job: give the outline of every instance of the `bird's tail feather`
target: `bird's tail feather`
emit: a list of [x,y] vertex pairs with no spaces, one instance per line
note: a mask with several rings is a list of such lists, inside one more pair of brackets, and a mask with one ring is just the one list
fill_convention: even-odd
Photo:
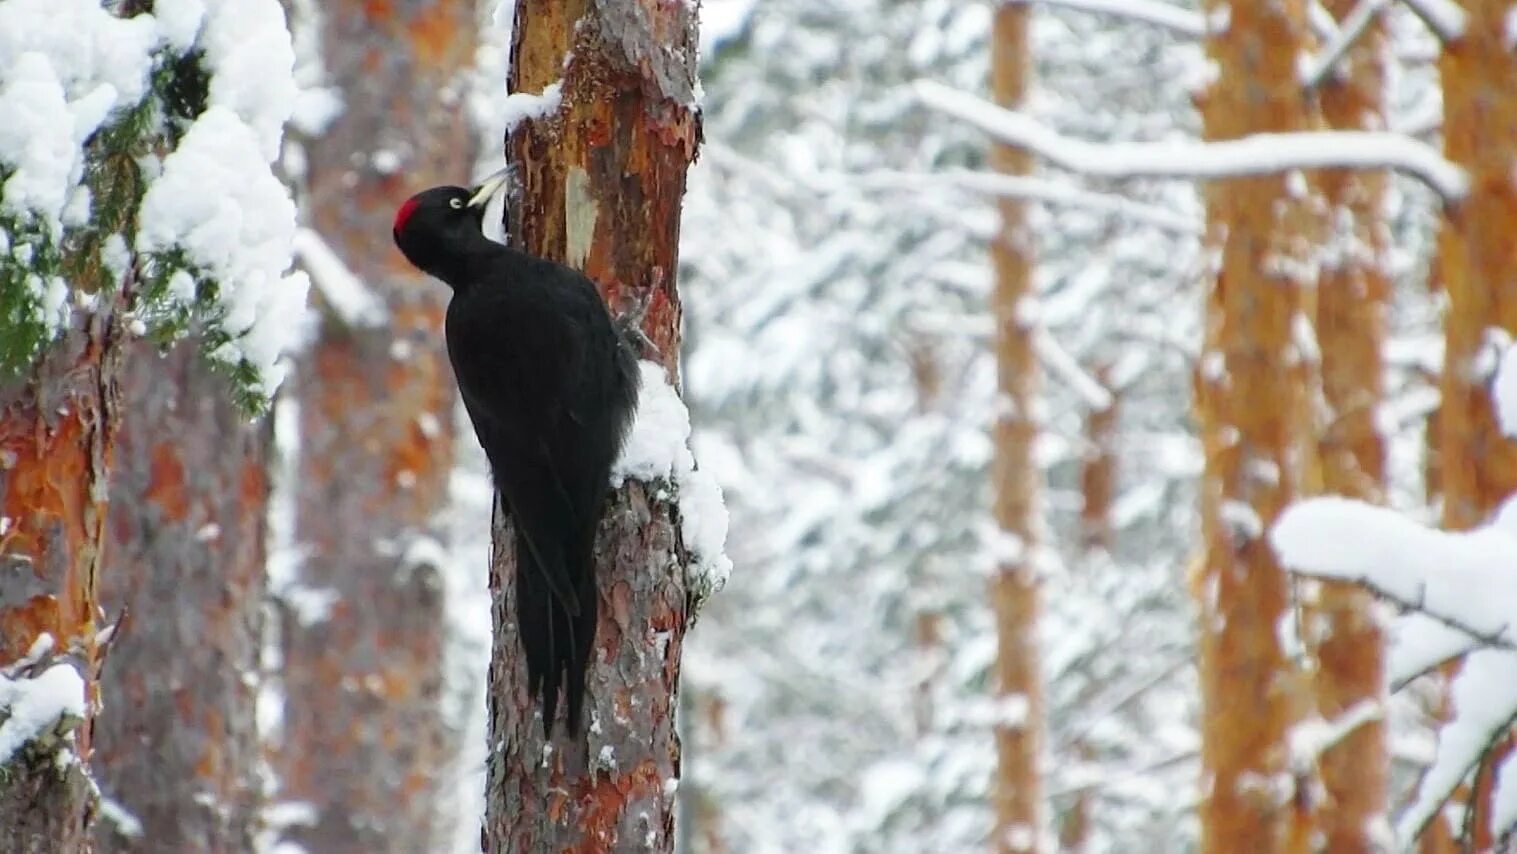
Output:
[[[571,736],[578,733],[584,705],[586,672],[593,645],[598,606],[593,573],[588,569],[579,575],[578,608],[571,610],[549,583],[549,575],[538,563],[524,536],[518,531],[515,544],[517,564],[517,619],[527,667],[529,697],[540,698],[546,736],[551,737],[562,688],[567,710],[567,725]],[[593,556],[587,548],[584,561],[593,561]]]

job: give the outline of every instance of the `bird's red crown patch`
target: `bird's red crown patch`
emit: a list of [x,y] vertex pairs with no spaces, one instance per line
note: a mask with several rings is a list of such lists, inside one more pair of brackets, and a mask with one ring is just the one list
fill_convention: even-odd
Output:
[[402,230],[406,222],[413,213],[418,203],[414,197],[407,200],[399,209],[396,214],[393,225],[393,231],[398,232]]

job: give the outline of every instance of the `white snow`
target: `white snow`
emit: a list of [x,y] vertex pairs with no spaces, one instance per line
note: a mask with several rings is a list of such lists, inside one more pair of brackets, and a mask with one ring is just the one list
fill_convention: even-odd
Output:
[[1005,109],[975,95],[926,79],[915,83],[916,94],[925,105],[979,127],[1004,143],[1029,149],[1054,164],[1089,177],[1121,178],[1148,177],[1203,179],[1279,173],[1295,169],[1330,168],[1395,168],[1418,178],[1448,200],[1459,200],[1468,189],[1468,175],[1430,146],[1396,133],[1369,131],[1321,131],[1257,134],[1234,140],[1202,142],[1192,140],[1122,143],[1094,143],[1066,136],[1023,113]]
[[1318,497],[1293,504],[1281,516],[1269,535],[1273,546],[1284,566],[1306,575],[1360,582],[1377,594],[1472,633],[1488,642],[1517,648],[1517,628],[1513,625],[1517,602],[1517,535],[1493,525],[1459,533],[1429,529],[1392,510],[1354,500],[1336,497]]
[[4,710],[6,717],[0,724],[0,765],[4,765],[23,746],[66,716],[84,718],[85,688],[79,674],[70,664],[58,663],[33,678],[13,678],[0,675],[0,710]]
[[270,171],[252,129],[227,107],[211,107],[190,127],[179,147],[164,160],[162,174],[150,187],[142,202],[137,248],[146,253],[179,247],[219,283],[225,330],[237,337],[228,353],[212,355],[229,361],[243,357],[259,371],[265,394],[271,394],[283,378],[282,355],[296,344],[310,281],[304,273],[284,274],[290,265],[295,229],[295,208],[284,186]]
[[1511,828],[1517,825],[1517,763],[1509,753],[1497,767],[1495,786],[1492,797],[1491,828]]
[[[1449,690],[1454,717],[1440,730],[1435,757],[1419,783],[1416,798],[1396,823],[1399,838],[1410,841],[1443,804],[1496,739],[1517,721],[1517,634],[1511,624],[1517,608],[1517,528],[1512,525],[1517,506],[1510,499],[1487,526],[1459,534],[1429,529],[1390,510],[1353,500],[1331,497],[1308,499],[1287,509],[1271,533],[1271,542],[1285,566],[1308,575],[1353,580],[1411,612],[1395,622],[1389,665],[1391,683],[1401,683],[1463,652],[1463,663]],[[1507,785],[1496,797],[1508,825],[1517,814],[1517,794]],[[1510,760],[1502,766],[1502,783]]]
[[1427,615],[1412,612],[1398,618],[1393,622],[1386,664],[1387,679],[1391,688],[1398,688],[1420,675],[1477,647],[1479,642],[1468,634]]
[[119,234],[111,234],[105,240],[101,249],[101,260],[114,279],[119,282],[126,277],[131,265],[131,255],[130,250],[124,238]]
[[[264,393],[272,392],[280,376],[273,366],[300,324],[289,322],[293,308],[304,304],[304,276],[283,276],[289,264],[295,209],[271,169],[296,93],[292,75],[293,51],[278,0],[209,3],[199,0],[159,0],[153,13],[120,18],[96,0],[8,0],[0,5],[0,164],[10,173],[3,188],[3,210],[42,221],[56,238],[65,226],[87,222],[91,199],[81,183],[85,165],[84,143],[114,115],[144,101],[156,55],[203,48],[209,78],[207,111],[192,124],[179,146],[160,164],[152,157],[141,161],[148,183],[136,248],[145,251],[183,248],[192,263],[218,279],[228,331],[239,338],[223,358],[246,358],[261,374]],[[39,278],[34,283],[38,308],[51,323],[65,318],[67,283]],[[170,295],[187,306],[193,300],[194,286],[175,277]],[[108,245],[107,264],[118,273],[126,267],[121,245]]]
[[388,312],[383,301],[368,288],[314,229],[301,228],[296,231],[293,247],[296,257],[309,275],[312,283],[323,299],[347,326],[376,326],[385,323]]
[[154,19],[146,14],[125,20],[106,11],[96,0],[8,0],[0,5],[0,115],[7,117],[0,125],[0,163],[15,172],[3,187],[4,207],[12,212],[35,215],[59,232],[65,207],[83,175],[84,159],[82,143],[116,110],[136,105],[144,97],[157,38]]
[[173,51],[180,52],[189,49],[194,43],[203,23],[206,12],[204,0],[156,0],[153,4],[153,16],[157,23],[157,31],[160,37]]
[[541,94],[517,92],[507,96],[502,103],[500,108],[502,115],[498,121],[503,120],[507,134],[523,121],[539,120],[545,118],[558,110],[562,102],[562,79],[545,87]]
[[118,801],[102,794],[99,800],[100,815],[103,820],[113,825],[121,835],[129,839],[140,839],[144,834],[144,828],[139,818],[128,810]]
[[1207,21],[1199,14],[1171,3],[1160,0],[1009,0],[1012,5],[1029,5],[1033,3],[1109,15],[1168,29],[1193,38],[1200,38],[1207,33]]
[[1503,434],[1509,437],[1517,437],[1517,347],[1507,346],[1500,356],[1492,388],[1497,418]]
[[1263,534],[1264,523],[1254,508],[1246,502],[1235,500],[1223,500],[1220,509],[1220,519],[1228,525],[1233,536],[1246,540],[1254,540]]
[[1040,361],[1051,374],[1055,375],[1069,388],[1076,392],[1090,409],[1101,412],[1107,409],[1115,402],[1109,390],[1096,378],[1090,375],[1068,351],[1045,328],[1038,326],[1032,333],[1032,345]]
[[253,132],[265,163],[271,162],[278,157],[285,122],[289,119],[299,91],[294,79],[294,51],[279,0],[224,0],[209,5],[200,44],[206,54],[205,60],[211,72],[208,100],[209,107],[222,107],[235,113]]
[[1168,208],[1139,202],[1108,192],[1094,192],[1071,185],[1067,180],[1054,180],[1032,176],[958,170],[948,170],[927,175],[880,171],[861,176],[846,176],[854,185],[907,185],[921,189],[945,183],[972,191],[1003,197],[1036,201],[1051,205],[1081,208],[1121,217],[1184,235],[1199,236],[1205,231],[1200,221]]
[[1445,43],[1457,40],[1463,33],[1467,20],[1466,12],[1453,0],[1404,0],[1406,6],[1411,10]]
[[698,468],[689,444],[691,430],[688,409],[657,362],[640,361],[641,386],[638,409],[621,455],[613,469],[612,480],[619,487],[628,477],[644,481],[667,480],[674,485],[678,496],[682,538],[694,561],[689,571],[690,586],[702,597],[723,588],[733,566],[725,551],[729,517],[718,485],[709,472]]
[[[1517,653],[1507,650],[1477,650],[1465,657],[1460,672],[1449,689],[1453,716],[1439,732],[1437,755],[1419,783],[1415,799],[1397,822],[1397,835],[1404,841],[1410,841],[1443,804],[1494,741],[1509,730],[1517,716]],[[1509,809],[1511,793],[1502,793],[1499,799]]]
[[703,55],[709,55],[724,42],[738,35],[747,24],[753,13],[758,0],[704,0],[699,11],[700,49]]
[[1299,722],[1291,727],[1287,735],[1291,767],[1299,772],[1312,770],[1322,754],[1343,740],[1364,724],[1383,719],[1385,707],[1375,699],[1365,699],[1356,703],[1330,722],[1314,717]]
[[1326,46],[1313,56],[1303,58],[1301,76],[1302,84],[1311,88],[1319,85],[1334,69],[1337,64],[1370,25],[1379,18],[1382,10],[1390,5],[1391,0],[1361,0],[1343,20]]

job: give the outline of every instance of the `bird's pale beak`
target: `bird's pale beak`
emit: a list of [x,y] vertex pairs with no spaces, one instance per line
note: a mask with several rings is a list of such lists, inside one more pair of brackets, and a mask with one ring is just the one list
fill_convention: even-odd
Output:
[[511,172],[511,167],[507,166],[490,175],[475,187],[467,203],[467,207],[484,207],[506,185],[510,178]]

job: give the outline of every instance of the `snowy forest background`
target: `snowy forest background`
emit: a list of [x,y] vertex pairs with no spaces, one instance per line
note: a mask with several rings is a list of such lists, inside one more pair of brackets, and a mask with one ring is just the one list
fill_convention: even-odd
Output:
[[[945,0],[702,0],[699,15],[702,145],[684,197],[677,278],[684,314],[681,374],[696,458],[725,494],[731,574],[684,642],[678,848],[691,852],[1137,851],[1405,851],[1499,850],[1517,826],[1517,784],[1505,778],[1517,711],[1517,531],[1501,502],[1517,485],[1517,359],[1506,358],[1517,315],[1517,7],[1492,0],[1289,0],[1263,12],[1221,2],[1066,0],[1037,5]],[[506,132],[558,108],[552,98],[506,91],[513,3],[0,0],[0,497],[0,802],[41,756],[85,754],[101,799],[89,832],[100,850],[478,851],[485,793],[491,486],[440,352],[441,288],[401,269],[385,228],[396,205],[426,183],[465,182],[501,165]],[[99,391],[37,392],[72,375],[38,353],[86,354],[121,293],[132,304],[107,325],[126,339],[115,469],[29,467],[17,455],[50,405],[65,413]],[[102,686],[98,710],[87,703],[69,642],[37,629],[30,578],[44,551],[26,519],[49,512],[104,550],[91,648]],[[1254,26],[1300,91],[1288,131],[1360,134],[1222,153],[1194,144],[1218,136],[1207,98],[1273,82],[1229,78],[1224,34]],[[1225,212],[1274,191],[1260,282],[1287,282],[1294,307],[1270,328],[1271,300],[1217,302],[1240,225]],[[1012,104],[988,82],[1008,8],[1028,27],[1013,52],[1032,72]],[[998,324],[995,242],[1009,241],[1031,288]],[[1224,641],[1229,613],[1250,613],[1268,575],[1286,592],[1258,637]],[[1224,703],[1257,664],[1274,681],[1256,733]],[[1354,332],[1324,321],[1334,285],[1371,309]],[[1010,626],[1000,584],[1035,579],[1033,618]],[[1259,353],[1285,384],[1227,397],[1250,380],[1230,368]],[[1005,459],[1024,461],[1030,507],[1006,511]],[[1280,443],[1221,475],[1238,434]],[[1344,664],[1323,652],[1343,625],[1360,625]],[[1004,684],[1010,655],[1032,661],[1032,687]],[[1329,703],[1338,666],[1371,686]],[[1215,795],[1221,778],[1242,791],[1235,826]],[[70,492],[110,503],[108,522],[78,510]],[[1028,761],[996,736],[1038,732]],[[1364,472],[1333,462],[1372,444]],[[1008,387],[1007,364],[1021,365],[1036,384]],[[1364,99],[1332,107],[1335,84]],[[1037,795],[1024,816],[1010,790]]]

